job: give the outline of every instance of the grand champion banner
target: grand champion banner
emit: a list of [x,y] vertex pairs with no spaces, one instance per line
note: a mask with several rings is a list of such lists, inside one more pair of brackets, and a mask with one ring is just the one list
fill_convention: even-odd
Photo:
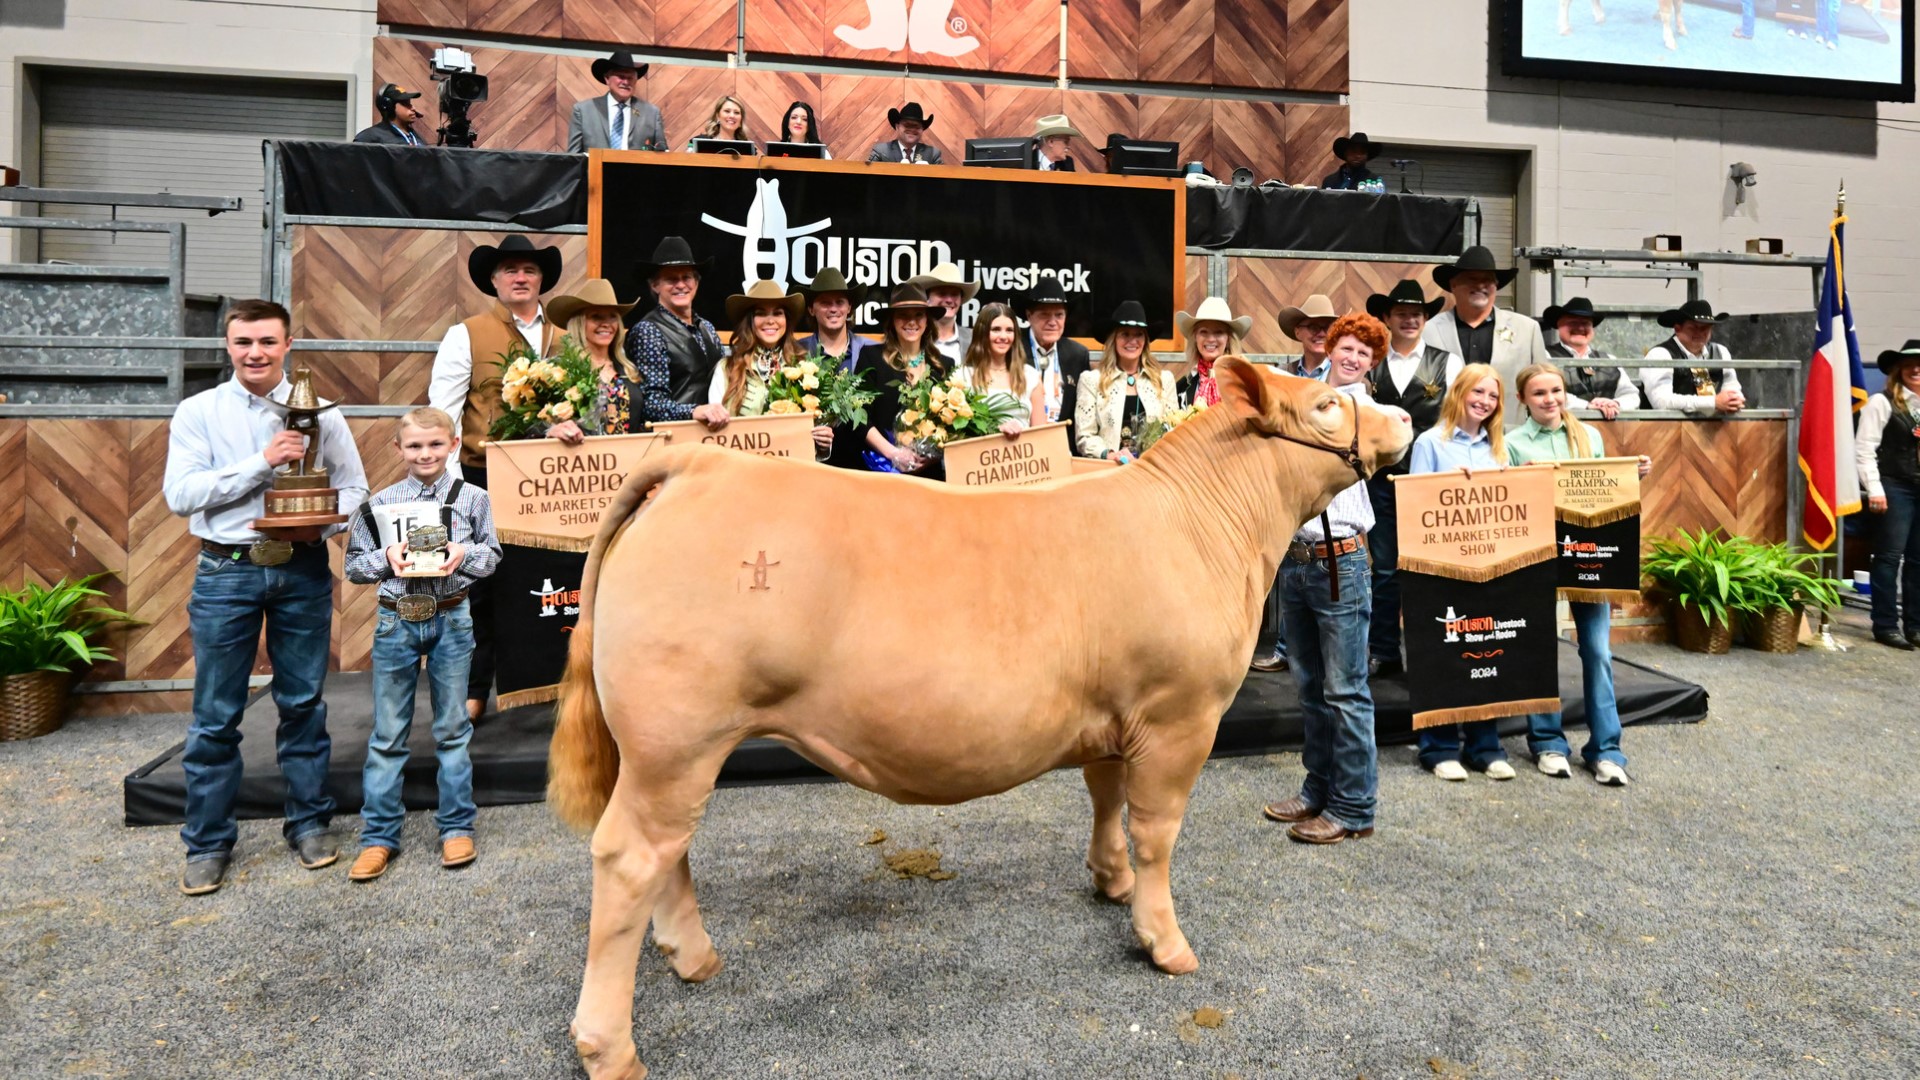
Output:
[[724,318],[725,299],[756,279],[772,279],[793,290],[830,265],[869,292],[853,313],[854,328],[874,333],[890,288],[950,260],[982,288],[959,312],[961,325],[970,325],[981,304],[1025,295],[1041,271],[1053,272],[1068,296],[1067,335],[1091,343],[1108,314],[1124,300],[1139,300],[1159,333],[1171,333],[1174,311],[1183,302],[1186,201],[1185,182],[1170,179],[942,166],[899,168],[845,162],[595,150],[589,156],[589,274],[609,278],[621,297],[648,297],[644,263],[662,236],[681,235],[706,266],[694,307],[723,333],[734,329]]
[[1553,464],[1474,472],[1470,477],[1457,470],[1394,477],[1400,548],[1398,569],[1414,729],[1560,709],[1554,619],[1556,578]]
[[1555,462],[1555,514],[1558,525],[1559,595],[1570,601],[1606,603],[1640,600],[1640,525],[1641,500],[1638,458],[1618,457]]
[[1067,423],[1036,424],[1011,438],[998,434],[953,441],[943,447],[946,483],[968,487],[1017,486],[1039,483],[1073,475],[1072,456],[1067,439]]
[[793,413],[731,418],[720,430],[711,430],[701,421],[665,421],[652,423],[652,432],[672,440],[675,445],[703,443],[765,456],[783,457],[811,463],[816,457],[811,433],[816,422],[812,413]]

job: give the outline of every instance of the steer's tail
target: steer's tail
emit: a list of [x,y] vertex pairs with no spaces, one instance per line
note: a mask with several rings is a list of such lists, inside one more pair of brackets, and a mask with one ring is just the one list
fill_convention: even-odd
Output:
[[578,619],[572,632],[566,669],[561,682],[556,726],[550,747],[547,801],[559,818],[578,829],[591,829],[604,813],[619,773],[620,752],[605,719],[596,683],[593,656],[593,618],[598,571],[647,495],[673,472],[674,454],[657,452],[641,462],[604,513],[583,572]]

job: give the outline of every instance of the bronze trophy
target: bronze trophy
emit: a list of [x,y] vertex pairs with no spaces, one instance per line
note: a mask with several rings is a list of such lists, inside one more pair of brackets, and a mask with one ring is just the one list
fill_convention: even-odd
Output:
[[331,487],[328,472],[316,464],[320,437],[320,413],[335,406],[335,402],[322,404],[313,389],[312,371],[303,364],[295,366],[287,402],[278,407],[286,414],[286,430],[301,432],[308,439],[305,456],[276,470],[272,486],[266,494],[264,515],[250,524],[253,529],[268,534],[268,538],[253,544],[249,559],[258,565],[279,565],[292,557],[291,542],[273,537],[273,531],[345,522],[348,516],[338,513],[338,490]]

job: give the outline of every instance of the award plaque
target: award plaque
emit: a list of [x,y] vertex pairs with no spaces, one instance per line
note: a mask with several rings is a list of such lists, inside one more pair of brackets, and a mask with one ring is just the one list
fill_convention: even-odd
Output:
[[449,530],[442,524],[417,525],[408,531],[406,538],[406,549],[410,562],[408,568],[398,576],[412,578],[446,577],[451,573],[446,566],[448,559]]

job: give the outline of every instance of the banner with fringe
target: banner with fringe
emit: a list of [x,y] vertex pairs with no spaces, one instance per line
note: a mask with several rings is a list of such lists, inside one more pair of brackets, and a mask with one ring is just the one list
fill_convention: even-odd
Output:
[[1641,496],[1637,457],[1617,457],[1555,462],[1555,513],[1558,524],[1559,596],[1574,602],[1610,603],[1640,600]]
[[490,442],[486,446],[488,486],[496,530],[505,544],[556,551],[586,551],[598,528],[601,514],[641,459],[668,443],[667,437],[654,434],[590,436],[571,446],[553,438]]

